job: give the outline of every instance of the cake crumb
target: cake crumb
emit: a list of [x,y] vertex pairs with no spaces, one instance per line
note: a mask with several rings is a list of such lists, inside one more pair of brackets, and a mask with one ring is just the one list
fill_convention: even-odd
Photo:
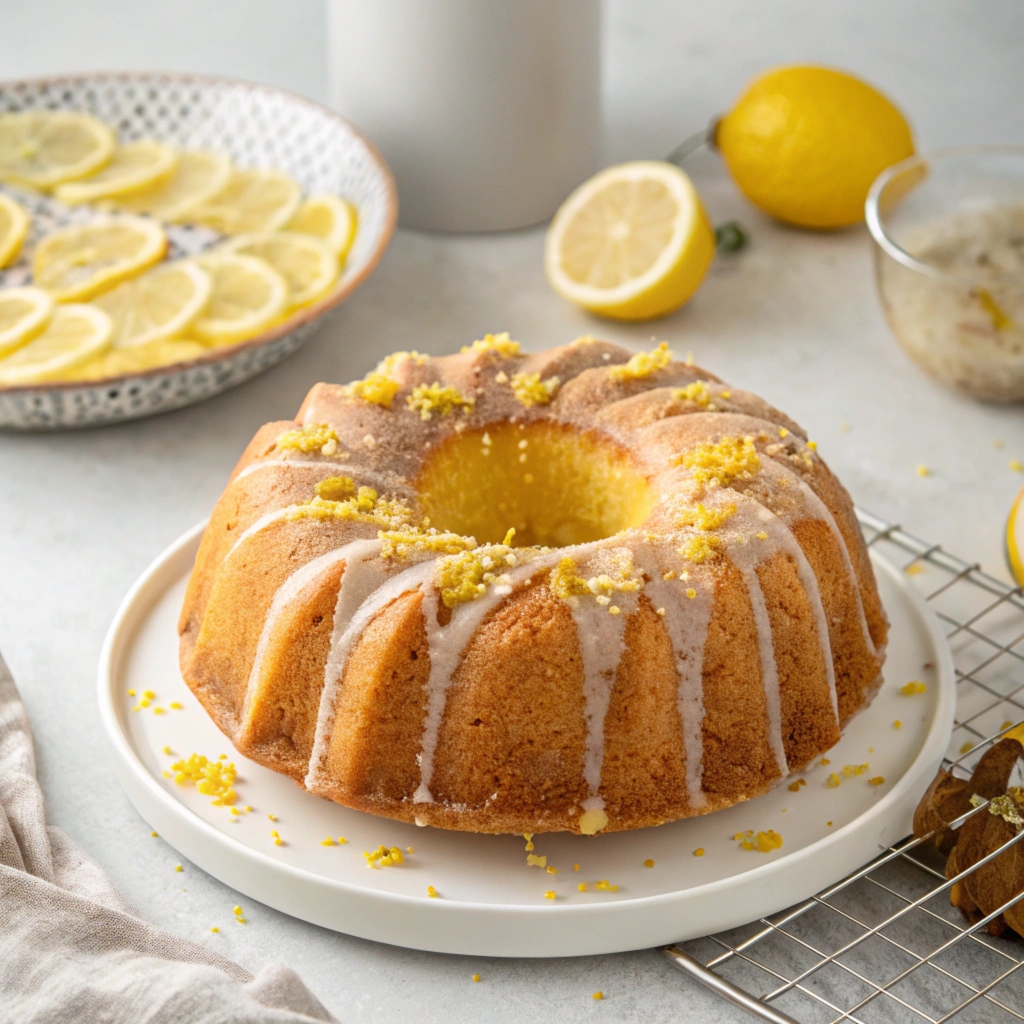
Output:
[[544,893],[546,899],[554,900],[556,897],[555,891],[549,890]]
[[880,786],[884,784],[885,780],[884,776],[875,776],[868,780],[869,784],[873,786]]

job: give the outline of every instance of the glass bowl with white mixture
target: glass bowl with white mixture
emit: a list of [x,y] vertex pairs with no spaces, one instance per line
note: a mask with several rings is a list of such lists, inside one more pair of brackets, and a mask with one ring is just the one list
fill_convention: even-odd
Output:
[[887,319],[901,346],[917,364],[936,379],[987,401],[1024,401],[1024,145],[955,147],[906,159],[883,172],[872,187],[866,202],[866,220],[874,239],[877,284]]

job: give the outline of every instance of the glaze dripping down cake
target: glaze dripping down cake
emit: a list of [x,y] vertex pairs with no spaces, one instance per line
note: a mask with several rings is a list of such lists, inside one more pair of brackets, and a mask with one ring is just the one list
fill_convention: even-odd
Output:
[[760,399],[671,354],[665,345],[639,355],[590,337],[538,354],[524,354],[506,335],[488,336],[448,358],[398,352],[350,386],[315,385],[294,420],[261,427],[239,462],[203,536],[181,616],[181,666],[187,683],[239,752],[339,804],[404,821],[479,832],[610,831],[638,828],[721,809],[763,793],[834,745],[846,720],[871,699],[881,680],[887,623],[849,497],[795,423]]

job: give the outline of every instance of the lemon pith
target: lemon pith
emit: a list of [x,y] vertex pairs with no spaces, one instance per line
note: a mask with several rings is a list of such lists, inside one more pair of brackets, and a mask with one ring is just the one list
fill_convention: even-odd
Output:
[[695,187],[684,172],[668,163],[640,161],[607,168],[580,186],[557,211],[547,234],[544,262],[549,282],[563,297],[597,314],[624,320],[643,320],[667,314],[685,303],[697,289],[714,257],[714,233]]
[[805,227],[828,229],[850,225],[863,220],[864,202],[870,186],[881,171],[915,152],[911,130],[900,111],[882,94],[853,75],[827,68],[799,66],[773,69],[753,81],[730,112],[717,123],[714,140],[736,184],[752,203],[776,218]]

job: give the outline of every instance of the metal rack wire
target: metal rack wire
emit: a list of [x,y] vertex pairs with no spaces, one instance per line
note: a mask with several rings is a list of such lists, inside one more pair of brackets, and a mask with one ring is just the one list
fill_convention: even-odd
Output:
[[[921,1024],[941,1024],[956,1017],[957,1024],[997,1024],[1024,1020],[1024,939],[993,937],[985,927],[1005,909],[1024,897],[1023,893],[983,919],[970,923],[950,903],[943,859],[927,839],[908,839],[881,850],[874,861],[799,905],[749,925],[661,950],[672,964],[757,1017],[772,1024]],[[1024,720],[1024,592],[869,513],[857,511],[869,545],[903,568],[944,625],[956,667],[957,703],[956,722],[945,766],[965,775],[1005,729]],[[1024,838],[1024,831],[958,877],[966,876]],[[983,804],[953,824],[986,810]]]

